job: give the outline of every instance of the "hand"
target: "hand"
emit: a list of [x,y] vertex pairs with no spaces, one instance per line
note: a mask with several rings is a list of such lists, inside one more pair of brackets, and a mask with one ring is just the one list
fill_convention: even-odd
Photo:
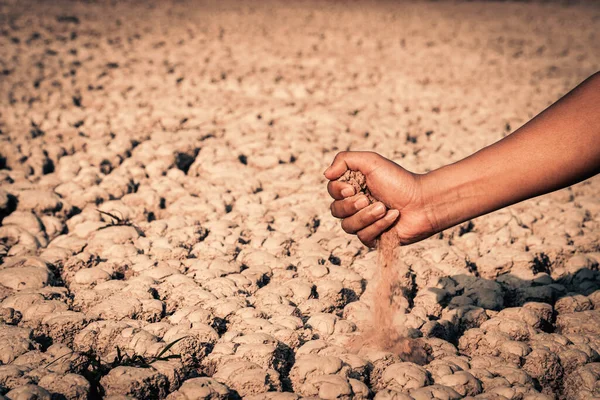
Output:
[[[337,154],[332,164],[324,173],[325,177],[330,180],[328,184],[328,192],[334,200],[330,207],[333,216],[342,219],[342,227],[345,232],[356,235],[367,246],[374,247],[379,236],[390,227],[395,230],[402,244],[409,244],[431,236],[436,230],[428,215],[424,202],[421,176],[410,172],[393,162],[373,152],[342,152]],[[367,185],[371,193],[379,202],[370,205],[368,200],[364,194],[356,194],[350,184],[336,181],[348,169],[362,172],[365,176]]]

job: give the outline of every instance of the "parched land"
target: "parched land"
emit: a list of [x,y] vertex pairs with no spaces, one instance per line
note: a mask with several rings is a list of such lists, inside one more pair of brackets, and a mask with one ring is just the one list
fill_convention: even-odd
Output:
[[348,343],[370,328],[378,255],[344,232],[330,213],[324,171],[339,150],[373,150],[421,174],[460,159],[514,131],[600,67],[600,6],[595,2],[503,2],[165,1],[79,2],[61,1],[0,1],[0,399],[34,399],[136,398],[141,399],[425,399],[587,399],[600,397],[600,181],[597,177],[576,186],[490,214],[398,251],[397,258],[409,268],[408,309],[394,318],[395,328],[426,354],[420,363],[374,348],[353,352]]

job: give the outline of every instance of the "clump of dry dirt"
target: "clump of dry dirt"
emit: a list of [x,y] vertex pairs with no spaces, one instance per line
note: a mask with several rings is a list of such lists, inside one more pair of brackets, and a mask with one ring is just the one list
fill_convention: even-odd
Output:
[[361,193],[365,195],[371,203],[378,201],[371,193],[367,185],[366,178],[364,174],[359,171],[347,170],[338,180],[338,181],[347,183],[352,186],[356,194]]

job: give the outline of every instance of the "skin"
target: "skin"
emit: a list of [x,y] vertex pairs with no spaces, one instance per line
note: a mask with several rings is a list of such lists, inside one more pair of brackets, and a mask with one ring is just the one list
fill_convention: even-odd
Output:
[[[337,154],[331,165],[323,174],[329,181],[327,190],[334,200],[331,206],[332,216],[342,219],[343,231],[356,235],[366,246],[373,247],[381,233],[394,228],[403,245],[417,242],[463,222],[530,198],[564,188],[600,173],[600,71],[586,80],[566,95],[512,134],[462,160],[425,174],[416,174],[373,152],[342,152]],[[369,189],[378,202],[370,205],[364,195],[356,195],[351,185],[335,181],[348,169],[361,171],[366,177]]]

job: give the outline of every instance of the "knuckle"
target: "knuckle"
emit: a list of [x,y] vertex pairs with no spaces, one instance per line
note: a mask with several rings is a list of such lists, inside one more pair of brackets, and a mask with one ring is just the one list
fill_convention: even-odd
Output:
[[360,213],[360,219],[362,224],[365,225],[370,225],[374,223],[378,222],[373,213],[373,209],[371,208],[366,212],[364,212]]
[[362,232],[358,232],[357,235],[358,239],[364,244],[367,245],[367,241],[368,243],[370,239],[368,235],[361,231]]
[[370,151],[368,153],[369,158],[370,156],[371,162],[377,162],[384,159],[384,157],[380,154],[379,153]]
[[354,204],[351,200],[347,199],[343,200],[340,200],[342,211],[343,212],[345,216],[350,216],[355,214],[356,212]]
[[345,219],[343,220],[342,221],[341,226],[344,231],[345,232],[350,234],[354,232],[352,230],[348,223],[348,221],[349,220]]
[[344,207],[344,211],[349,215],[353,215],[356,213],[357,213],[354,202],[352,199],[347,199],[343,200]]
[[327,185],[327,189],[329,194],[332,195],[333,195],[334,191],[334,187],[333,182],[335,181],[329,181]]

